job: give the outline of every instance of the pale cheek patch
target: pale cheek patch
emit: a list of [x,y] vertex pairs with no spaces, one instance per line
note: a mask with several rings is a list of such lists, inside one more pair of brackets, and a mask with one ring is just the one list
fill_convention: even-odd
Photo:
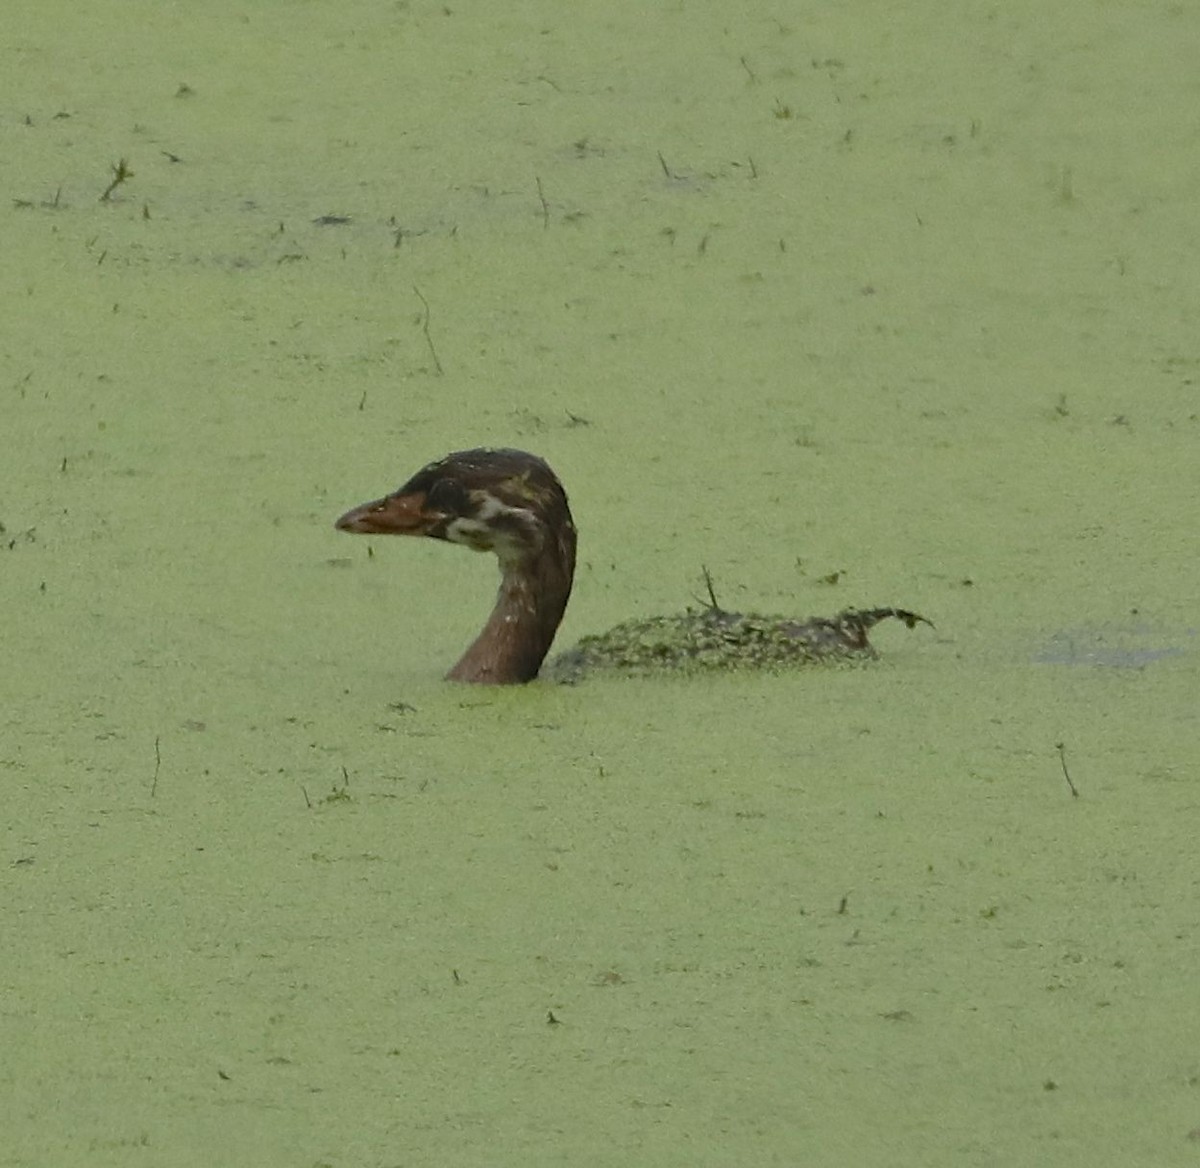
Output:
[[483,552],[494,550],[495,545],[493,532],[486,524],[477,520],[465,518],[456,518],[448,523],[445,528],[445,538],[449,541]]
[[512,514],[513,509],[503,503],[494,496],[485,491],[475,491],[471,493],[471,501],[476,504],[476,517],[482,521],[490,521],[502,515]]
[[502,571],[506,572],[515,568],[528,556],[537,525],[529,511],[507,505],[486,491],[471,492],[471,501],[474,505],[473,517],[460,516],[448,522],[444,529],[444,539],[479,551],[493,551],[499,559]]

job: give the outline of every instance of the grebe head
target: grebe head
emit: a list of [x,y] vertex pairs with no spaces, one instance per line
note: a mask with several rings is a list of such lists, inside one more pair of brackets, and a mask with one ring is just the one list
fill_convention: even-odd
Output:
[[513,449],[475,449],[453,453],[426,465],[393,493],[354,508],[336,520],[338,530],[356,533],[425,536],[459,544],[475,550],[495,552],[504,572],[552,550],[574,567],[575,530],[564,488],[546,462],[534,455]]
[[577,536],[565,491],[551,468],[539,457],[513,449],[475,449],[453,453],[425,466],[393,493],[354,508],[336,520],[337,529],[353,533],[426,536],[497,554],[502,578],[496,605],[484,629],[447,676],[454,680],[490,684],[510,684],[528,681],[537,674],[563,616],[573,582]]

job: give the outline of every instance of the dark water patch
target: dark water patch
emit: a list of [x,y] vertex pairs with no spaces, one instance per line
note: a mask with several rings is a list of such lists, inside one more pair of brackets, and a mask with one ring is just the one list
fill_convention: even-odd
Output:
[[1161,659],[1183,655],[1192,647],[1197,630],[1186,629],[1173,633],[1142,625],[1125,627],[1079,627],[1054,633],[1033,658],[1036,663],[1123,668],[1142,668]]

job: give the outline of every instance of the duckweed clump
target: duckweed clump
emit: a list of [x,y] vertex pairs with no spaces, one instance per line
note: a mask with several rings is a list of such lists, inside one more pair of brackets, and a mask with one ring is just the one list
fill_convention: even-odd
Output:
[[668,670],[726,670],[775,668],[823,662],[871,659],[878,655],[867,638],[871,628],[884,619],[896,618],[910,628],[930,621],[917,614],[897,608],[847,609],[830,618],[817,617],[802,621],[785,617],[732,613],[713,605],[703,610],[689,610],[682,614],[625,621],[603,634],[584,637],[575,647],[555,657],[545,671],[550,680],[576,683],[592,671],[603,670],[635,675]]

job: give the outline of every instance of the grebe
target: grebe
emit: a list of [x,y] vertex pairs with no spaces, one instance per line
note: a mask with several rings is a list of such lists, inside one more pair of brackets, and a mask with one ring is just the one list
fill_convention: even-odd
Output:
[[[513,449],[474,449],[450,454],[425,466],[393,493],[353,508],[336,521],[337,530],[361,534],[426,536],[497,554],[502,579],[496,604],[481,632],[446,676],[448,680],[480,684],[521,684],[537,677],[561,621],[571,592],[575,566],[577,535],[565,491],[549,465],[536,455]],[[875,656],[867,632],[882,619],[896,618],[911,628],[927,619],[903,609],[846,610],[833,617],[805,621],[732,613],[720,609],[710,589],[711,606],[701,612],[622,623],[606,634],[586,638],[551,663],[547,673],[556,680],[574,681],[591,669],[605,667],[638,673],[652,668],[767,666]]]

